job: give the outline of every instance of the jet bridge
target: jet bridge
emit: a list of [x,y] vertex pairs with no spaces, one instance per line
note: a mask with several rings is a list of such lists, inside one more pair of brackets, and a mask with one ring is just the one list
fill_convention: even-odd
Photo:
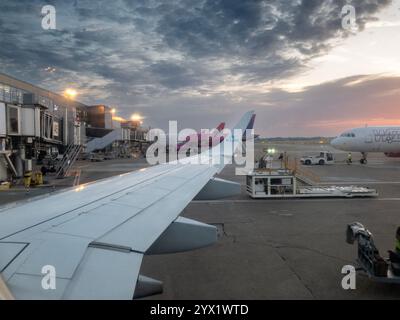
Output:
[[344,198],[367,197],[374,197],[378,196],[377,190],[366,187],[354,186],[302,186],[297,177],[292,171],[286,169],[274,170],[270,170],[258,170],[251,172],[247,175],[246,187],[248,195],[252,198],[267,198],[271,199],[276,198]]
[[116,129],[110,132],[104,136],[100,138],[95,138],[87,143],[85,151],[88,154],[94,151],[103,149],[105,148],[114,142],[118,140],[122,140],[123,133],[121,127],[120,129]]

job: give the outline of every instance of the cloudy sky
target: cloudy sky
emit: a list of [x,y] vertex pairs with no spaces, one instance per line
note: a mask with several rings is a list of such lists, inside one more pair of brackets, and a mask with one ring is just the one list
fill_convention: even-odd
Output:
[[[76,88],[79,93],[78,100],[90,104],[104,103],[117,108],[119,116],[128,118],[133,112],[141,112],[148,126],[166,128],[168,120],[178,120],[181,128],[211,128],[219,122],[237,119],[244,111],[253,109],[257,112],[256,131],[264,136],[297,136],[334,135],[349,127],[382,124],[400,124],[400,0],[217,0],[82,0],[68,1],[0,0],[0,71],[59,93],[68,87]],[[41,8],[48,3],[56,7],[57,30],[42,30]],[[350,30],[342,28],[342,7],[349,3],[355,7],[357,28]]]

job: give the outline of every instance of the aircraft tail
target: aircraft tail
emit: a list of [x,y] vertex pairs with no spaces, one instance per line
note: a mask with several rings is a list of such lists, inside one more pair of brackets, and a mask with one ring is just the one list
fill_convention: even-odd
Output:
[[214,145],[214,139],[218,139],[218,143],[222,142],[224,138],[223,131],[225,128],[225,122],[221,122],[216,128],[211,131],[211,135],[209,138],[209,145],[210,147]]
[[[247,128],[246,126],[246,130],[250,130],[254,129],[255,120],[256,116],[256,114],[253,114],[249,122]],[[243,134],[242,140],[245,141],[246,139],[246,131],[244,131]]]
[[250,130],[253,129],[254,129],[254,125],[256,116],[256,114],[253,114],[249,123],[246,129]]
[[225,122],[221,122],[216,128],[216,131],[217,129],[220,133],[223,129],[224,131],[225,126]]

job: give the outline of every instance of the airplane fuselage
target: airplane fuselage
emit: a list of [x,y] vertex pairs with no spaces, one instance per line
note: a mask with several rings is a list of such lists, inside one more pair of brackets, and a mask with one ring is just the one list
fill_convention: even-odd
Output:
[[391,126],[389,127],[373,127],[357,128],[349,130],[332,140],[331,145],[337,149],[345,151],[354,152],[369,153],[380,152],[384,153],[388,156],[400,156],[400,127]]

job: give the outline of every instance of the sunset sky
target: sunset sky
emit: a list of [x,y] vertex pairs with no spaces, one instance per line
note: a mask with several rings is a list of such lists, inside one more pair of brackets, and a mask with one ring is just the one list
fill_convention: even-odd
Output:
[[[229,122],[239,118],[244,111],[253,109],[257,112],[256,131],[264,136],[333,136],[350,127],[372,125],[400,124],[400,0],[360,0],[356,1],[278,0],[272,1],[250,0],[185,0],[47,1],[13,1],[1,0],[0,5],[0,71],[15,77],[60,93],[67,87],[75,88],[78,93],[77,100],[90,104],[102,103],[115,107],[119,116],[126,117],[139,111],[145,118],[145,124],[154,127],[166,128],[169,120],[177,120],[180,128],[211,128],[221,121]],[[356,8],[358,31],[351,32],[342,28],[341,9],[347,2]],[[41,25],[41,7],[50,3],[56,7],[57,30],[42,30]]]

